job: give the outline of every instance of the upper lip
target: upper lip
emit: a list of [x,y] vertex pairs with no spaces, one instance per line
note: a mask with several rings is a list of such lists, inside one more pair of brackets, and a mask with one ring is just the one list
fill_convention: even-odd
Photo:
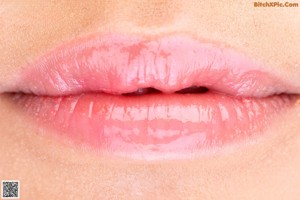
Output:
[[261,63],[247,57],[240,53],[208,43],[202,43],[187,36],[174,35],[166,37],[150,38],[137,36],[117,35],[97,35],[74,41],[59,47],[46,54],[32,63],[20,74],[15,83],[5,90],[11,92],[20,92],[54,96],[80,93],[85,92],[105,92],[115,94],[134,92],[140,88],[152,87],[166,93],[171,93],[192,86],[201,86],[231,95],[240,96],[263,97],[283,93],[299,93],[299,88],[295,87],[288,81],[281,78],[273,72],[266,71]]

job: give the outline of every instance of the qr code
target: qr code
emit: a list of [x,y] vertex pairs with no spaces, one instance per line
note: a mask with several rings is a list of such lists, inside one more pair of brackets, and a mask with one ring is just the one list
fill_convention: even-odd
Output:
[[1,181],[1,198],[4,199],[19,199],[20,195],[20,181],[14,180],[5,180]]

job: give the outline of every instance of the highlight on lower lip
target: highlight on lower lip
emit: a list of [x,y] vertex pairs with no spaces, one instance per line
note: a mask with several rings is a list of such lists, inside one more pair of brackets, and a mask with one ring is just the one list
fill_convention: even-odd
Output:
[[211,92],[200,94],[152,94],[141,96],[120,96],[101,93],[93,93],[62,97],[42,97],[24,94],[15,94],[12,98],[40,123],[44,126],[47,125],[60,135],[70,138],[78,145],[86,145],[100,152],[110,152],[116,155],[140,156],[144,157],[151,156],[158,157],[172,155],[187,155],[239,142],[252,136],[256,136],[261,134],[274,117],[292,105],[294,98],[288,95],[281,95],[262,99],[236,98]]

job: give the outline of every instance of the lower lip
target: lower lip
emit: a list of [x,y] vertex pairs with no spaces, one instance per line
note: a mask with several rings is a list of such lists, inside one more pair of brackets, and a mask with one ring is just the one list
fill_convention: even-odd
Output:
[[91,147],[98,152],[141,158],[156,158],[172,156],[178,158],[182,156],[189,156],[193,153],[197,153],[237,143],[256,136],[262,135],[267,126],[274,117],[278,116],[292,105],[295,97],[288,95],[280,95],[264,98],[240,98],[223,95],[211,92],[200,94],[152,94],[140,96],[122,96],[99,93],[82,94],[76,96],[54,97],[44,97],[32,95],[18,94],[13,95],[13,99],[31,115],[38,122],[49,127],[54,135],[63,136],[77,145]]

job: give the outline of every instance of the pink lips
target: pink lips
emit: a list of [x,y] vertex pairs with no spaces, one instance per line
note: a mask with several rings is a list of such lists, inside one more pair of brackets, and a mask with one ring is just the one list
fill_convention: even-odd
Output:
[[[262,71],[261,65],[230,49],[221,48],[211,44],[205,43],[183,36],[172,36],[157,38],[117,35],[100,35],[78,40],[62,46],[47,54],[28,67],[26,71],[21,74],[20,80],[10,91],[21,92],[13,95],[13,99],[20,105],[44,127],[52,129],[54,134],[66,137],[76,144],[89,146],[100,152],[145,157],[150,156],[185,155],[213,148],[226,146],[263,133],[268,123],[277,115],[293,104],[294,96],[280,93],[289,93],[292,89],[278,78]],[[207,92],[189,94],[178,94],[174,92],[194,86],[200,86],[208,88]],[[125,96],[121,94],[134,92],[142,88],[155,88],[163,93]]]

